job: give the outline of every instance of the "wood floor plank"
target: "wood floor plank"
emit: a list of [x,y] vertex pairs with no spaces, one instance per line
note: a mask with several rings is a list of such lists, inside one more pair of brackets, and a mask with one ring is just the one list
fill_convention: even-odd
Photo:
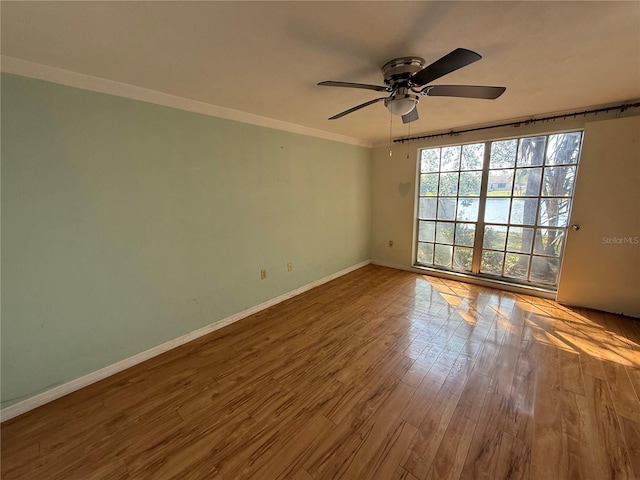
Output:
[[343,424],[338,426],[320,442],[317,449],[304,464],[303,467],[314,479],[318,480],[322,479],[341,478],[352,463],[353,459],[364,443],[371,434],[373,426],[370,422],[363,422],[354,426],[347,424]]
[[418,480],[418,479],[402,467],[398,467],[395,471],[392,477],[385,477],[391,480]]
[[503,434],[501,433],[503,424],[507,415],[509,406],[507,397],[499,393],[491,391],[486,394],[477,425],[470,443],[461,474],[461,478],[471,478],[479,480],[492,480],[496,478],[496,470]]
[[640,477],[640,424],[625,417],[619,417],[621,425],[622,435],[625,440],[627,449],[634,473],[637,479]]
[[[636,366],[635,365],[627,368],[627,372],[637,397],[640,399],[640,365]],[[640,363],[640,358],[639,361]]]
[[443,439],[438,448],[430,469],[425,478],[430,480],[441,479],[458,479],[463,469],[468,450],[476,427],[484,398],[488,391],[489,378],[482,374],[475,374],[470,376],[465,386],[463,394],[457,404],[452,419],[449,423]]
[[290,480],[315,480],[310,474],[303,469],[300,469],[294,473],[292,477],[290,477]]
[[371,264],[0,425],[1,479],[89,479],[328,480],[521,479],[523,480],[640,478],[640,320],[560,305],[549,300],[376,266]]
[[603,367],[606,375],[607,383],[611,393],[611,397],[617,413],[637,423],[640,423],[640,403],[629,378],[627,371],[624,366],[613,362],[608,361],[603,363]]
[[492,479],[499,480],[525,480],[536,477],[530,476],[530,465],[531,449],[530,444],[506,433],[501,437],[500,447],[495,468]]
[[569,351],[565,349],[558,349],[560,382],[560,387],[565,390],[570,391],[578,395],[584,395],[584,386],[580,361],[580,354],[576,351]]
[[637,478],[634,474],[629,454],[621,432],[620,426],[606,381],[586,375],[584,379],[587,408],[587,428],[590,433],[589,437],[590,453],[593,459],[594,478],[605,478],[628,479]]
[[561,448],[563,440],[562,419],[562,412],[560,406],[561,392],[559,387],[560,383],[558,367],[558,348],[553,345],[542,345],[540,349],[540,358],[548,359],[540,368],[536,384],[534,422],[534,436],[532,444],[531,463],[531,478],[563,478],[567,471],[568,459]]
[[373,457],[376,461],[370,463],[369,470],[371,474],[367,477],[373,480],[386,480],[392,478],[398,467],[417,431],[416,427],[404,421],[400,421],[396,428],[381,442],[376,452],[373,453]]
[[379,417],[373,424],[369,435],[355,454],[342,475],[337,477],[346,480],[356,478],[371,478],[375,476],[385,478],[383,474],[388,478],[394,471],[414,436],[417,428],[396,416],[389,415]]
[[322,438],[335,428],[335,425],[325,417],[319,414],[313,416],[310,421],[304,424],[300,430],[296,432],[284,441],[281,448],[278,448],[279,453],[271,455],[267,461],[258,469],[247,476],[241,477],[237,477],[238,480],[245,478],[250,479],[255,478],[274,479],[272,480],[287,479],[293,477],[297,471],[302,470],[302,466],[316,448]]
[[373,423],[371,433],[354,456],[348,467],[343,474],[343,479],[359,478],[388,477],[392,474],[404,455],[409,444],[415,435],[417,428],[402,419],[397,414],[409,401],[416,390],[400,381],[376,412],[376,416],[368,420]]
[[426,403],[426,411],[418,427],[418,431],[401,465],[404,468],[417,477],[422,479],[426,477],[436,457],[440,444],[444,438],[461,396],[464,391],[472,366],[472,361],[467,359],[469,363],[469,369],[454,369],[461,374],[454,375],[455,381],[443,384],[433,398]]
[[562,443],[563,455],[567,458],[566,469],[566,474],[568,478],[590,478],[593,471],[593,465],[592,458],[584,447],[588,442],[587,421],[586,417],[587,413],[584,409],[584,397],[568,390],[562,390],[560,394],[560,406],[562,417]]

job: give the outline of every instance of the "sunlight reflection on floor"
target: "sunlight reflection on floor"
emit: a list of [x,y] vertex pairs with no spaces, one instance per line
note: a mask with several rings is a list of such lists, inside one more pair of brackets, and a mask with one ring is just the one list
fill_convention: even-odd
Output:
[[476,325],[478,317],[478,312],[483,310],[476,304],[480,298],[497,314],[496,319],[499,326],[508,329],[512,323],[521,324],[519,319],[524,319],[526,325],[532,332],[532,337],[540,343],[554,346],[569,352],[586,354],[601,360],[605,360],[631,367],[640,367],[640,345],[633,341],[611,330],[606,313],[584,310],[592,318],[582,315],[575,310],[550,300],[496,290],[488,295],[486,288],[444,279],[425,276],[429,283],[452,308],[470,325]]

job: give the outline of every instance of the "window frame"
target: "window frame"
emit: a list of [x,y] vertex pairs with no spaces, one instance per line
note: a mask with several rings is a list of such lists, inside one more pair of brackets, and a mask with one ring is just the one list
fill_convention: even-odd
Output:
[[[414,227],[412,261],[414,267],[423,269],[527,287],[557,292],[558,283],[570,220],[580,159],[584,142],[584,128],[571,129],[456,143],[421,146],[416,151],[416,189],[414,213]],[[443,221],[452,224],[455,233],[459,224],[471,223],[475,225],[475,235],[472,250],[472,262],[470,270],[462,270],[455,266],[456,260],[454,252],[456,245],[455,236],[450,245],[452,256],[448,267],[435,265],[435,249],[441,242],[436,242],[438,215],[437,210],[433,219],[424,219],[420,217],[420,199],[427,196],[421,195],[422,151],[438,148],[441,156],[443,148],[459,148],[461,152],[457,172],[458,176],[468,170],[461,170],[463,146],[483,144],[484,154],[481,173],[481,187],[478,202],[477,218],[475,223],[457,219],[457,211],[453,219]],[[490,163],[493,143],[516,140],[515,158],[512,167],[502,167],[503,170],[511,170],[512,174],[510,195],[494,197],[509,199],[509,208],[506,223],[498,223],[485,220],[485,212],[488,199],[493,198],[489,193],[489,174],[501,168],[491,168]],[[512,229],[532,228],[531,246],[528,253],[510,250],[507,237],[501,251],[483,247],[486,225],[504,227],[508,236]],[[550,140],[554,135],[578,133],[580,136],[574,163],[566,164],[548,163]],[[549,168],[570,167],[572,171],[572,187],[570,196],[544,195],[545,177]],[[540,224],[544,199],[568,198],[569,206],[566,212],[566,224],[562,227]],[[519,158],[523,139],[533,139],[544,136],[544,149],[540,165],[519,165]],[[554,283],[533,281],[532,263],[536,257],[557,259],[557,269]],[[540,178],[536,196],[515,195],[517,173],[529,170],[533,172],[536,167],[540,169]],[[561,232],[556,238],[561,237],[562,242],[557,256],[535,251],[535,244],[539,231],[553,230]],[[535,219],[531,225],[512,221],[514,200],[523,200],[535,198],[537,203]],[[425,242],[420,240],[420,221],[433,222],[434,234],[433,241],[427,242],[433,245],[432,262],[428,264],[419,261],[420,244]],[[528,255],[526,278],[518,278],[506,275],[506,260],[509,255]],[[499,275],[480,271],[484,250],[502,254],[502,262]],[[440,197],[439,190],[435,196],[436,206]],[[457,205],[460,198],[458,189],[455,197]],[[438,175],[449,170],[441,170],[439,165]]]

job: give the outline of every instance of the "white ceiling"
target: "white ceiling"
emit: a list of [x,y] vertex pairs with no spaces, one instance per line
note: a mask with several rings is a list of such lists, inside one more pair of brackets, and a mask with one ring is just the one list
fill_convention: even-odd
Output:
[[[416,55],[431,62],[460,46],[484,55],[482,60],[435,81],[434,84],[478,84],[506,86],[508,91],[496,101],[437,97],[423,98],[419,104],[420,120],[411,124],[412,135],[640,98],[640,2],[364,2],[1,2],[1,55],[129,84],[236,110],[376,143],[388,142],[390,115],[381,102],[338,120],[328,121],[327,117],[381,95],[373,91],[315,86],[322,79],[382,84],[381,65],[394,57]],[[395,116],[393,136],[407,135],[407,128]]]

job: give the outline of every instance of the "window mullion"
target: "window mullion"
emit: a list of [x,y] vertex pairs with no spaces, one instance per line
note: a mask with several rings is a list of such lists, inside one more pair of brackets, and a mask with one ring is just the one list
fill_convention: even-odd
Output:
[[472,273],[476,274],[480,272],[480,269],[482,257],[482,249],[484,233],[484,219],[488,186],[489,169],[491,150],[491,142],[486,142],[485,144],[480,195],[478,209],[478,217],[476,227],[476,232],[474,241],[472,265],[471,267]]

